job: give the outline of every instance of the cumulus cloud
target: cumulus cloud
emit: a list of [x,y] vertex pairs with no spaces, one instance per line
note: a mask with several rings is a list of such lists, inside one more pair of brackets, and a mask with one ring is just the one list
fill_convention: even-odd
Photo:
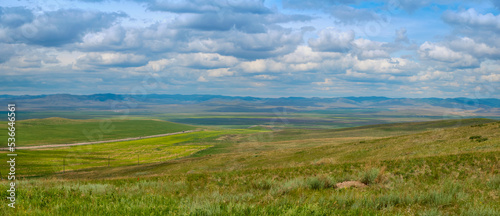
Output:
[[452,73],[435,70],[436,71],[424,71],[420,72],[416,75],[409,77],[408,80],[412,82],[422,81],[439,80],[453,80],[453,77]]
[[[18,42],[46,46],[60,46],[66,44],[80,41],[84,35],[90,32],[97,32],[104,28],[108,27],[120,17],[126,17],[126,14],[114,12],[110,13],[86,11],[77,9],[61,9],[56,11],[47,11],[33,18],[21,19],[8,13],[1,15],[11,18],[1,18],[1,25],[6,26],[10,38],[3,42]],[[26,14],[25,9],[15,8],[2,8],[3,11],[22,11]]]
[[293,32],[286,29],[277,28],[272,29],[268,29],[266,33],[248,34],[239,31],[227,33],[223,36],[216,38],[216,42],[221,46],[215,48],[216,51],[225,55],[232,55],[236,57],[250,59],[267,58],[286,54],[294,51],[295,49],[303,40],[301,32]]
[[31,10],[26,9],[28,8],[22,7],[0,7],[0,26],[11,28],[16,28],[26,23],[30,23],[34,19],[34,15]]
[[355,49],[354,52],[357,53],[358,58],[363,59],[385,58],[391,57],[390,56],[389,51],[389,47],[387,47],[387,43],[375,41],[368,40],[363,38],[362,38],[352,41],[352,43]]
[[265,74],[260,74],[262,75],[258,75],[252,76],[256,79],[265,80],[274,80],[279,79],[277,78],[279,77]]
[[457,39],[456,39],[449,42],[449,46],[454,50],[465,52],[477,57],[482,57],[487,58],[498,59],[500,56],[500,49],[496,47],[494,47],[484,43],[478,42],[468,37],[462,37]]
[[234,0],[220,0],[208,1],[200,0],[188,1],[166,0],[153,0],[148,3],[148,9],[154,11],[164,11],[180,13],[201,13],[212,12],[229,11],[231,12],[246,13],[264,14],[272,12],[268,8],[263,5],[264,1],[260,0],[248,0],[244,1]]
[[[43,87],[51,89],[35,79],[46,81],[52,76],[67,82],[65,73],[79,77],[72,84],[92,92],[84,83],[95,81],[105,90],[118,91],[136,83],[138,77],[150,72],[167,77],[169,91],[175,89],[180,93],[198,93],[199,89],[211,93],[223,93],[229,90],[243,89],[242,93],[277,90],[285,91],[300,85],[312,95],[326,90],[350,94],[373,90],[374,94],[387,92],[391,94],[402,86],[408,85],[408,91],[424,93],[443,91],[457,95],[456,88],[464,83],[473,85],[479,82],[499,82],[498,61],[500,54],[500,40],[496,40],[500,33],[498,9],[471,8],[472,2],[458,6],[467,10],[441,12],[453,1],[449,0],[428,1],[402,0],[393,2],[379,1],[375,4],[367,4],[365,0],[325,0],[303,1],[287,0],[283,1],[284,10],[273,2],[254,0],[179,1],[173,0],[134,0],[125,3],[138,7],[132,9],[123,7],[131,17],[123,12],[116,11],[112,6],[121,2],[113,0],[86,0],[85,5],[76,1],[71,2],[74,9],[69,9],[63,5],[58,9],[45,10],[41,7],[0,7],[0,71],[4,74],[32,77],[32,81],[24,81],[33,88]],[[368,35],[363,32],[368,25],[360,24],[371,21],[378,25],[382,20],[386,31]],[[440,18],[445,22],[429,22],[419,17],[430,14]],[[435,35],[422,36],[426,30],[421,28],[442,29]],[[399,8],[415,14],[408,16],[404,14],[399,20]],[[84,9],[93,1],[100,11]],[[418,10],[429,5],[436,6],[431,10]],[[148,12],[135,17],[142,9]],[[385,20],[387,14],[396,19]],[[408,32],[412,33],[411,41],[408,37]],[[422,87],[423,83],[432,87]]]
[[306,46],[298,46],[294,52],[285,55],[281,57],[278,59],[282,62],[294,64],[301,63],[320,62],[329,59],[334,59],[338,58],[343,54],[337,53],[325,52],[313,51],[312,47]]
[[194,68],[206,69],[213,68],[217,68],[234,66],[238,63],[238,59],[232,56],[225,56],[215,53],[192,53],[188,54],[176,54],[173,59],[172,64]]
[[331,81],[333,80],[329,78],[325,78],[324,81],[320,82],[313,82],[314,85],[320,85],[318,86],[326,85],[328,86],[333,84],[335,82]]
[[[82,42],[77,44],[78,48],[90,51],[120,51],[133,50],[142,54],[152,56],[162,53],[179,53],[194,52],[217,53],[228,56],[234,56],[238,58],[255,59],[272,57],[292,52],[303,40],[303,32],[299,30],[295,31],[291,29],[281,27],[276,23],[294,20],[296,18],[275,18],[282,15],[278,14],[267,14],[262,17],[251,18],[240,15],[231,15],[199,14],[182,16],[175,20],[153,24],[142,29],[138,28],[126,28],[116,25],[99,32],[86,34]],[[212,18],[220,21],[209,20]]]
[[415,69],[420,68],[418,64],[410,60],[401,58],[387,58],[385,59],[376,59],[356,60],[352,69],[356,71],[360,71],[372,73],[398,74],[405,74],[412,73]]
[[348,81],[365,82],[369,83],[378,82],[398,82],[397,77],[391,74],[376,74],[364,72],[360,72],[352,70],[353,69],[347,69],[345,75],[344,73],[343,79]]
[[499,82],[500,80],[500,74],[491,74],[487,75],[482,75],[481,78],[483,80],[493,82]]
[[365,9],[359,9],[352,7],[344,5],[335,5],[330,8],[329,11],[332,16],[336,18],[341,22],[350,24],[354,24],[360,22],[372,21],[377,20],[382,18],[378,15],[378,14],[371,10]]
[[243,62],[238,66],[245,72],[252,73],[273,72],[277,72],[282,71],[285,69],[285,65],[282,63],[269,59],[258,59],[254,61],[249,61]]
[[355,35],[353,31],[342,32],[334,28],[329,27],[329,28],[324,29],[319,32],[319,38],[315,39],[309,39],[308,43],[313,49],[317,51],[338,52],[347,52],[351,47],[351,43],[354,39]]
[[207,70],[207,75],[210,77],[219,77],[230,76],[234,74],[235,73],[228,68],[217,68],[219,69],[215,69]]
[[82,49],[92,51],[117,50],[122,50],[129,49],[133,47],[137,47],[138,43],[134,43],[134,41],[130,41],[130,34],[121,25],[115,25],[111,27],[98,32],[92,32],[87,34],[82,38],[82,42],[78,43],[77,46]]
[[445,46],[440,45],[428,42],[423,43],[418,50],[421,58],[446,63],[447,66],[454,67],[475,67],[479,66],[479,62],[476,58],[469,54],[461,52],[456,52]]
[[115,53],[88,53],[79,57],[76,62],[77,66],[97,66],[120,67],[136,67],[144,65],[148,63],[147,57],[140,55],[133,54]]
[[197,80],[199,82],[208,82],[208,81],[204,76],[200,76]]
[[473,7],[469,9],[464,11],[459,12],[447,11],[443,13],[443,20],[451,24],[459,25],[463,27],[466,26],[475,28],[492,30],[499,31],[500,29],[500,15],[493,15],[492,13],[482,14],[478,13]]
[[228,31],[233,29],[249,33],[262,33],[266,31],[265,25],[262,21],[263,17],[258,15],[236,14],[230,14],[211,13],[209,14],[200,14],[190,15],[177,20],[174,24],[175,27],[180,28],[187,28],[200,30],[205,31]]

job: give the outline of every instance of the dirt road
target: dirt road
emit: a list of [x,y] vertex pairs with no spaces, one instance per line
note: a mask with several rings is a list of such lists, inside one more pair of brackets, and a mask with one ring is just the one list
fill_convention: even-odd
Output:
[[[111,140],[100,141],[90,142],[73,143],[67,144],[48,144],[46,145],[32,146],[16,147],[16,150],[29,149],[51,148],[62,147],[74,146],[98,144],[114,142],[118,142],[136,140],[150,138],[167,136],[186,133],[201,131],[199,129],[197,130],[189,130],[187,131],[170,133],[146,136],[139,137],[127,138]],[[8,148],[0,148],[0,151],[4,151],[9,149]]]

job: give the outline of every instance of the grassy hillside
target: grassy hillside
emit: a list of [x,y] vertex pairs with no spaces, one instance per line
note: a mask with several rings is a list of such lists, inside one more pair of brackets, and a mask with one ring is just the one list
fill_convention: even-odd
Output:
[[[60,118],[48,118],[42,119],[21,120],[16,122],[16,141],[17,146],[28,146],[46,144],[59,144],[85,142],[107,140],[170,133],[194,129],[195,127],[187,125],[157,120],[124,120],[110,119],[76,120]],[[0,139],[3,144],[7,139],[7,122],[0,122]]]
[[[383,138],[375,137],[362,137],[363,130],[353,138],[349,137],[334,137],[310,139],[279,140],[280,135],[272,136],[282,132],[263,132],[259,130],[244,133],[245,130],[227,130],[223,133],[219,132],[203,132],[220,135],[219,139],[198,139],[197,143],[215,146],[199,152],[185,159],[156,164],[145,167],[129,168],[133,169],[140,169],[143,175],[160,173],[166,170],[170,173],[203,172],[210,171],[229,171],[247,169],[265,169],[282,168],[327,164],[337,164],[358,162],[365,163],[375,163],[385,160],[399,160],[444,155],[451,155],[467,153],[496,151],[500,150],[500,122],[485,123],[453,128],[428,130],[424,132]],[[82,176],[77,172],[66,175],[67,178],[88,176],[86,172]],[[470,138],[477,136],[488,139],[484,141]],[[98,172],[101,176],[105,171],[116,172],[111,169],[106,169]],[[129,170],[131,177],[136,176]],[[194,133],[189,136],[201,136]],[[119,172],[114,174],[123,177]],[[273,141],[273,137],[278,139]]]
[[379,124],[355,127],[336,129],[325,129],[311,130],[291,129],[285,130],[275,133],[273,140],[289,140],[306,139],[329,138],[334,138],[377,137],[383,137],[403,135],[416,133],[431,130],[457,127],[483,124],[493,122],[497,121],[496,120],[480,118],[469,118],[471,119],[448,120],[428,121],[385,124]]
[[[79,148],[66,148],[23,152],[33,172],[52,165],[45,163],[35,163],[57,153],[72,154],[82,162],[86,153],[93,152],[87,157],[97,157],[98,153],[122,155],[132,158],[130,162],[107,167],[103,162],[98,166],[79,167],[77,160],[72,162],[75,168],[86,168],[63,173],[52,173],[46,171],[43,178],[30,178],[20,182],[18,215],[46,214],[155,215],[496,215],[500,215],[500,123],[482,119],[461,120],[371,126],[336,130],[297,130],[269,131],[262,127],[238,130],[206,131],[145,140],[97,145],[91,149]],[[194,146],[200,148],[165,162],[159,161],[151,152],[168,152],[169,148],[179,148],[183,146]],[[151,161],[133,166],[133,153],[149,154]],[[359,187],[343,188],[347,181],[355,181]],[[0,186],[0,196],[6,196],[6,185]],[[13,211],[2,205],[0,211],[9,213]]]

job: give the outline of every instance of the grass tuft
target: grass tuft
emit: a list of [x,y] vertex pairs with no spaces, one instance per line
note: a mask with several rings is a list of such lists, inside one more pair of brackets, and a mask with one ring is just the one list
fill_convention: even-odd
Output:
[[365,184],[368,185],[370,185],[376,183],[376,180],[379,175],[380,171],[379,169],[373,168],[374,169],[367,170],[360,173],[360,181]]
[[326,176],[313,176],[315,177],[310,177],[306,179],[306,184],[309,189],[315,190],[319,190],[329,188],[331,188],[335,186],[335,181],[334,181],[330,178]]

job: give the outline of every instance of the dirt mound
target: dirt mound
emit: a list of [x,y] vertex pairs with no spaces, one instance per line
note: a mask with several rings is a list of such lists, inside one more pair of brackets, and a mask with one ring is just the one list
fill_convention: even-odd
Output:
[[342,182],[338,183],[337,182],[336,187],[340,189],[345,188],[352,188],[350,187],[360,188],[367,187],[367,185],[359,181],[346,181]]

